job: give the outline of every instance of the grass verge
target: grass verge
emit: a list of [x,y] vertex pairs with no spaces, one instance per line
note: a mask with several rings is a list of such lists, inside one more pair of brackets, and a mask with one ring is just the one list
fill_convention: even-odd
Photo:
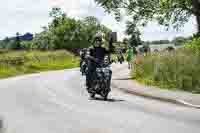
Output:
[[150,54],[146,56],[140,56],[137,62],[138,63],[134,65],[134,68],[131,73],[132,77],[140,82],[148,85],[157,86],[161,88],[169,89],[173,90],[177,89],[186,91],[194,93],[200,93],[200,59],[199,61],[200,55],[196,53],[191,49],[179,49],[179,50],[172,52],[164,52],[160,53]]
[[[55,70],[60,70],[65,69],[74,68],[79,66],[79,58],[74,56],[73,54],[63,50],[61,51],[45,51],[47,52],[41,51],[17,51],[19,52],[14,51],[3,54],[0,54],[0,78],[5,78],[20,75],[31,73],[35,73],[44,71]],[[20,58],[20,62],[18,61]],[[9,61],[13,60],[12,61],[12,62]]]

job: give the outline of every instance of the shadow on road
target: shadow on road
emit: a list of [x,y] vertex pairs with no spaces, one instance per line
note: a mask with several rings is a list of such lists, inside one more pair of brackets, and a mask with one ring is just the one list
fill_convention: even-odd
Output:
[[107,102],[124,102],[125,100],[118,99],[108,98],[109,99],[105,100],[104,99],[99,97],[95,97],[95,98],[89,100],[93,100]]

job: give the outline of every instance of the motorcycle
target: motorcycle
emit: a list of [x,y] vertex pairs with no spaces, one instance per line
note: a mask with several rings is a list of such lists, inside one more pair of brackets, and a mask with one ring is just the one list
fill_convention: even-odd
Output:
[[107,100],[108,95],[111,90],[110,88],[110,84],[112,73],[110,66],[111,63],[109,62],[105,62],[101,64],[97,64],[96,72],[95,75],[93,75],[92,88],[87,92],[89,93],[91,98],[94,98],[96,94],[97,94],[104,98],[104,100]]

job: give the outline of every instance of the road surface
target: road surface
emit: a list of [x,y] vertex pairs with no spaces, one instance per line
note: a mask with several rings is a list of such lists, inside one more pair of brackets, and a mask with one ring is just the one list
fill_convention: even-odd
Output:
[[[84,77],[81,77],[78,69],[71,69],[73,70],[55,71],[23,76],[1,80],[0,81],[0,117],[4,120],[5,133],[200,133],[200,110],[180,106],[176,105],[143,98],[123,93],[118,90],[113,88],[108,101],[104,101],[99,98],[95,100],[90,100],[84,86]],[[115,73],[119,72],[120,66],[113,72]]]

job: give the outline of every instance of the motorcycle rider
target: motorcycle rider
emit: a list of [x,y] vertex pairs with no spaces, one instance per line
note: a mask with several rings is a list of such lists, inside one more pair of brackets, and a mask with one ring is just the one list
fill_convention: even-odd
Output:
[[83,69],[82,65],[85,60],[87,49],[85,48],[81,50],[80,51],[80,70],[82,73]]
[[[98,64],[100,64],[104,62],[104,59],[106,55],[110,54],[111,50],[112,42],[112,38],[110,39],[109,44],[109,50],[107,50],[103,47],[102,46],[102,35],[99,33],[98,32],[95,36],[94,40],[94,44],[93,48],[90,48],[89,51],[89,55],[86,56],[86,57],[88,60],[88,70],[86,74],[86,86],[88,91],[90,91],[91,88],[92,90],[92,80],[93,80],[96,73],[96,69],[98,66]],[[110,76],[110,81],[111,79],[111,74]],[[109,85],[110,87],[110,83],[109,81]]]
[[124,63],[124,59],[122,51],[120,50],[117,56],[118,63],[119,61],[120,63],[121,65],[123,61]]

